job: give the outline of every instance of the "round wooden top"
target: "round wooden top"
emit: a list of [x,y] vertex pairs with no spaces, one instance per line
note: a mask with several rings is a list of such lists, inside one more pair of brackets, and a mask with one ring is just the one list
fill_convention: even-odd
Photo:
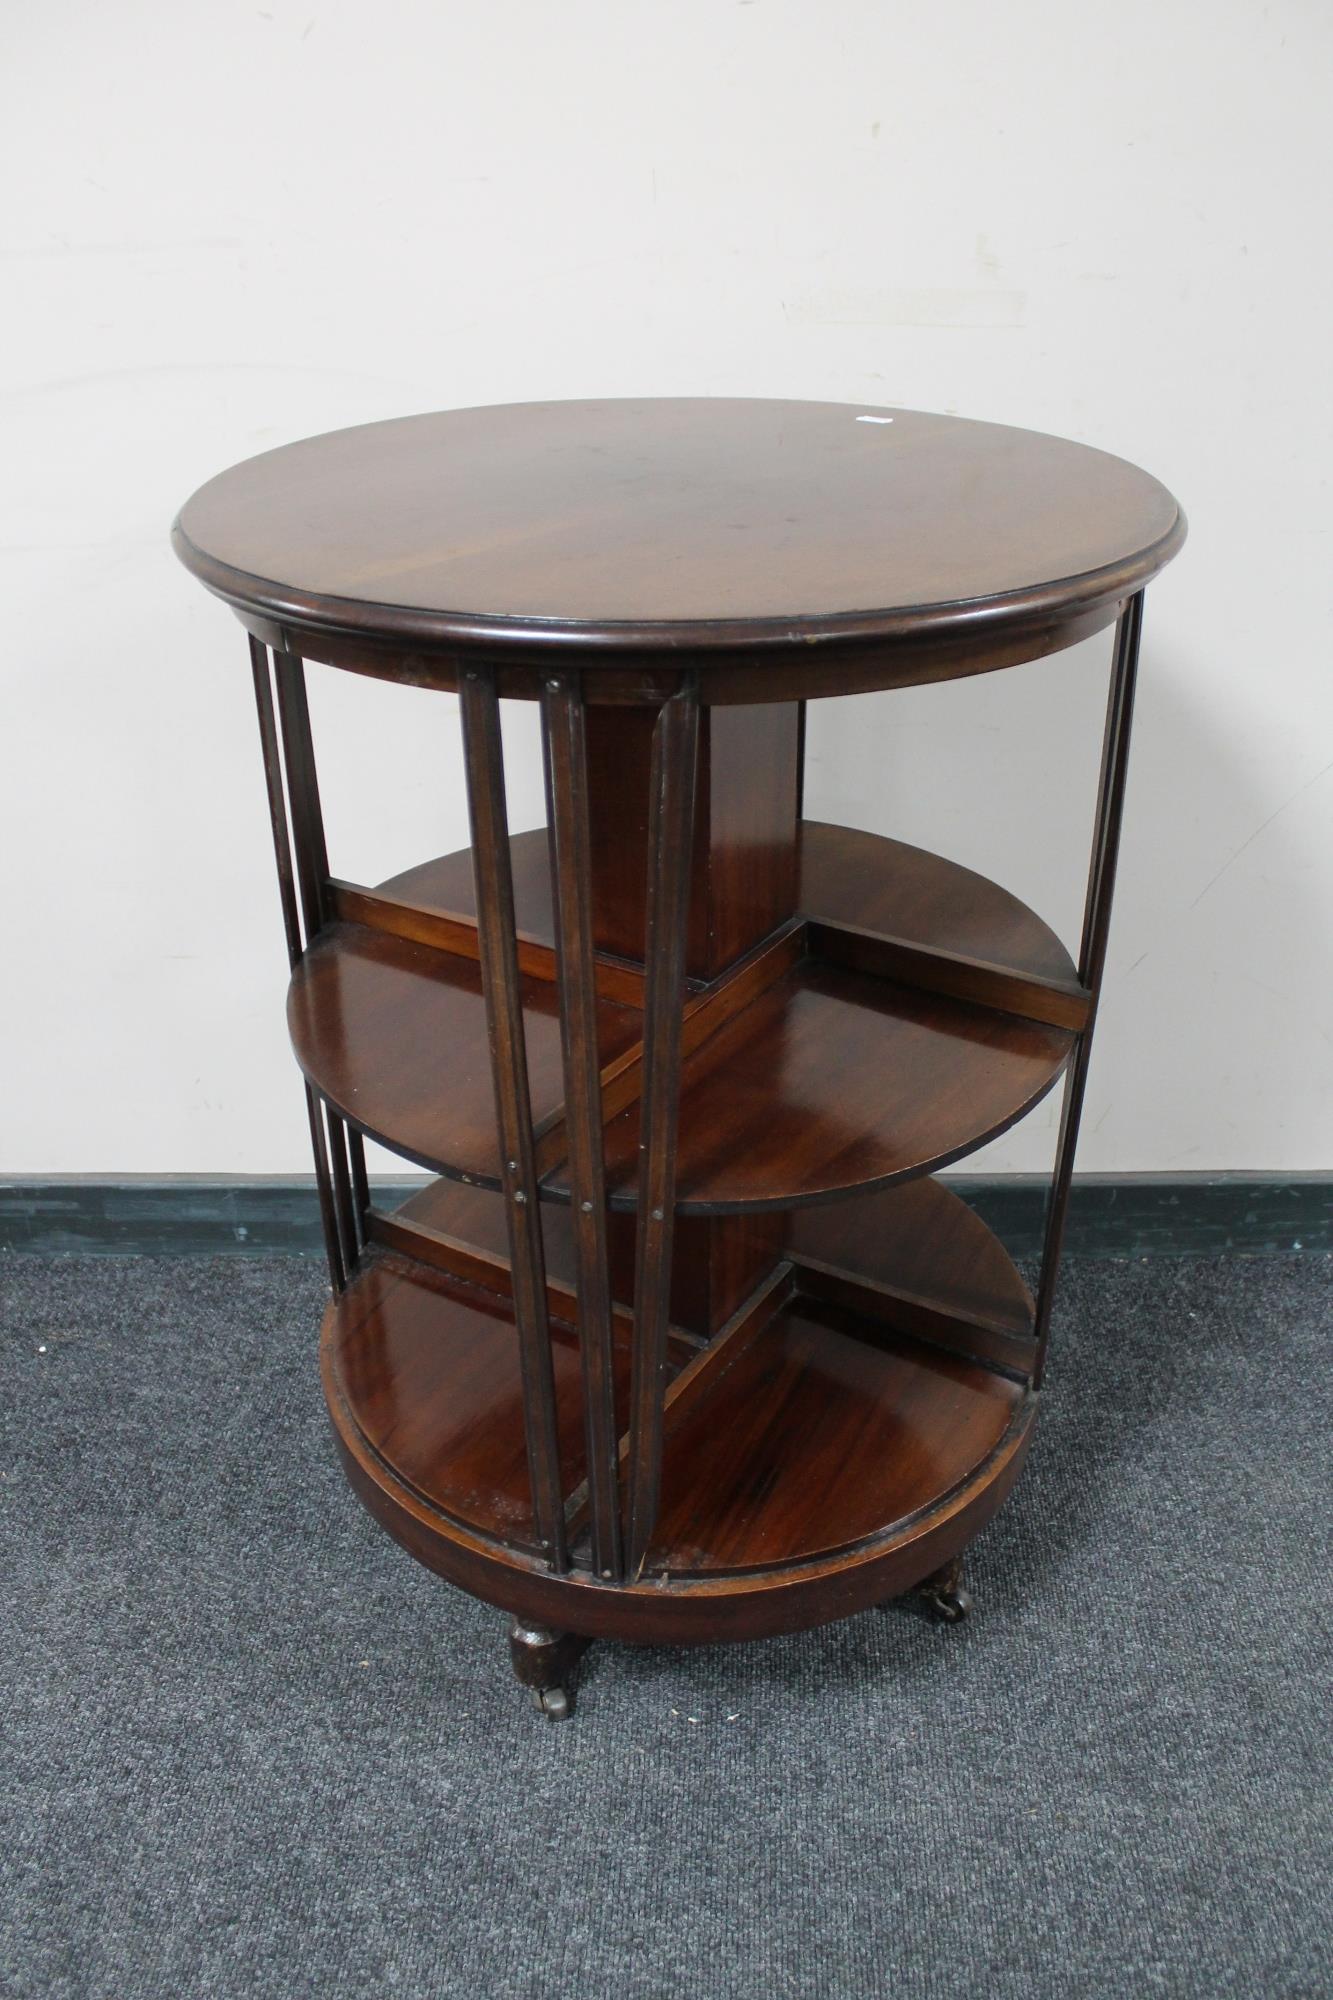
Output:
[[587,647],[593,660],[666,649],[750,649],[844,640],[948,638],[1081,615],[1134,591],[1174,554],[1185,534],[1182,513],[1163,485],[1122,459],[1051,436],[941,415],[831,403],[718,399],[663,399],[516,404],[422,415],[326,434],[249,459],[209,482],[187,502],[174,528],[175,549],[194,574],[240,609],[280,623],[412,645],[509,652]]

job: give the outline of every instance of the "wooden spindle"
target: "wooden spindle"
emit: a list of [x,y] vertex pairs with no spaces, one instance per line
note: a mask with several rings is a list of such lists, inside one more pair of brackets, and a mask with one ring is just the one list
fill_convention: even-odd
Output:
[[478,920],[478,944],[502,1156],[502,1187],[505,1198],[524,1401],[525,1441],[537,1537],[553,1568],[563,1572],[568,1566],[542,1235],[519,974],[499,706],[492,672],[466,668],[460,681],[460,702]]
[[554,919],[565,1096],[565,1121],[577,1270],[577,1295],[586,1441],[590,1530],[594,1568],[604,1580],[619,1579],[622,1571],[612,1318],[605,1202],[602,1095],[597,1034],[598,999],[593,937],[586,728],[582,695],[564,678],[547,679],[542,697]]
[[1039,1388],[1043,1379],[1075,1157],[1108,938],[1124,804],[1144,599],[1141,591],[1127,601],[1117,624],[1078,968],[1079,983],[1090,995],[1087,1019],[1077,1038],[1064,1090],[1054,1172],[1048,1206],[1035,1323],[1036,1349],[1032,1384]]
[[[301,957],[302,943],[297,888],[289,830],[287,800],[268,653],[253,636],[249,642],[271,826],[289,963],[293,968]],[[315,1092],[307,1081],[305,1095],[323,1233],[332,1286],[336,1293],[346,1288],[348,1269],[343,1256],[325,1135]]]
[[310,946],[325,922],[329,872],[303,661],[291,654],[279,651],[275,656],[278,708],[287,776],[289,806],[306,946]]
[[674,1216],[677,1132],[681,1069],[681,1030],[699,714],[697,689],[691,684],[663,704],[654,732],[651,777],[645,956],[646,979],[640,1123],[634,1326],[629,1437],[626,1560],[631,1577],[641,1568],[655,1523],[661,1479],[666,1352]]

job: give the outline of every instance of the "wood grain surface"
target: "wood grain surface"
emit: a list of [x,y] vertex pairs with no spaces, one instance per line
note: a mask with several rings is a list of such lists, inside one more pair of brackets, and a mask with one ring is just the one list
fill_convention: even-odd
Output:
[[1059,615],[1130,593],[1169,560],[1185,534],[1179,506],[1156,479],[1121,459],[1062,438],[944,415],[839,403],[673,398],[504,405],[413,416],[307,439],[241,463],[208,483],[184,505],[173,534],[178,555],[210,588],[259,616],[423,647],[576,650],[585,665],[641,651],[790,648],[845,637],[903,638],[973,631],[992,645],[1010,620]]

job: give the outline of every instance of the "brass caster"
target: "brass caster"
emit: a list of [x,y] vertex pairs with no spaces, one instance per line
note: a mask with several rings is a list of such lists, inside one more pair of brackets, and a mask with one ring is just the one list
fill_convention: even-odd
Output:
[[589,1643],[586,1638],[526,1624],[515,1618],[510,1629],[511,1660],[516,1677],[530,1690],[535,1707],[551,1721],[566,1720],[573,1712],[573,1696],[568,1680],[576,1662]]
[[531,1690],[534,1706],[552,1723],[572,1717],[573,1704],[568,1691],[559,1685],[546,1688],[535,1688]]
[[973,1602],[971,1593],[961,1585],[952,1591],[922,1592],[926,1607],[932,1617],[938,1622],[952,1624],[959,1623],[969,1615]]
[[963,1583],[962,1557],[956,1557],[921,1582],[914,1593],[930,1616],[938,1623],[959,1624],[969,1615],[973,1604],[972,1596]]

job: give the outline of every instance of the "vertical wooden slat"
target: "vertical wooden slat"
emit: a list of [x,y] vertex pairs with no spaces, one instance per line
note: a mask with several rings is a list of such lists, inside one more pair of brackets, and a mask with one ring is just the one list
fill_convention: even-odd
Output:
[[692,684],[663,704],[654,732],[651,779],[645,956],[645,1004],[641,1093],[634,1324],[629,1435],[626,1563],[630,1576],[638,1574],[653,1532],[660,1493],[666,1352],[674,1216],[676,1149],[681,1063],[681,1027],[699,717],[697,690]]
[[[253,636],[249,643],[281,904],[290,965],[294,967],[303,949],[282,765],[267,651]],[[306,1082],[305,1095],[323,1232],[332,1285],[338,1293],[345,1288],[348,1267],[344,1262],[332,1188],[329,1159],[319,1107],[313,1088]]]
[[[291,653],[274,653],[278,705],[300,902],[307,950],[326,922],[329,914],[329,868],[303,660]],[[312,1110],[312,1129],[323,1124],[331,1182],[331,1204],[343,1270],[349,1277],[358,1262],[360,1244],[349,1172],[347,1128],[343,1119],[325,1102],[321,1112]]]
[[281,760],[274,712],[268,653],[265,647],[251,635],[249,643],[265,777],[282,912],[290,967],[294,967],[301,954],[302,942]]
[[519,975],[499,707],[492,674],[467,668],[460,679],[460,701],[478,922],[478,944],[502,1154],[502,1186],[505,1197],[523,1388],[525,1436],[536,1534],[554,1569],[568,1568],[552,1359],[546,1301],[545,1268]]
[[806,750],[807,744],[807,701],[801,700],[798,704],[797,743],[796,751],[797,771],[796,819],[799,826],[804,816]]
[[1106,952],[1122,821],[1143,611],[1143,592],[1130,598],[1117,624],[1095,824],[1094,848],[1087,889],[1079,965],[1080,984],[1095,993],[1099,991]]
[[363,1138],[360,1132],[349,1126],[347,1130],[358,1246],[363,1249],[368,1241],[367,1216],[371,1204]]
[[1066,1223],[1071,1182],[1108,939],[1123,813],[1144,598],[1141,591],[1128,600],[1117,624],[1094,831],[1079,957],[1079,982],[1091,995],[1086,1023],[1079,1034],[1065,1086],[1044,1240],[1035,1324],[1037,1342],[1033,1376],[1034,1387],[1040,1387],[1045,1369],[1052,1311]]
[[336,1221],[344,1265],[349,1272],[355,1268],[359,1255],[359,1242],[349,1165],[348,1146],[348,1129],[345,1121],[326,1102],[324,1108],[327,1128]]
[[301,904],[307,947],[325,922],[329,868],[313,747],[303,662],[293,654],[275,653],[277,691]]
[[586,728],[582,695],[563,678],[547,679],[542,697],[550,847],[565,1098],[565,1125],[577,1266],[577,1295],[586,1442],[590,1531],[594,1566],[603,1579],[618,1579],[622,1573],[612,1320],[604,1182],[603,1111],[597,1031],[597,992],[593,937]]

